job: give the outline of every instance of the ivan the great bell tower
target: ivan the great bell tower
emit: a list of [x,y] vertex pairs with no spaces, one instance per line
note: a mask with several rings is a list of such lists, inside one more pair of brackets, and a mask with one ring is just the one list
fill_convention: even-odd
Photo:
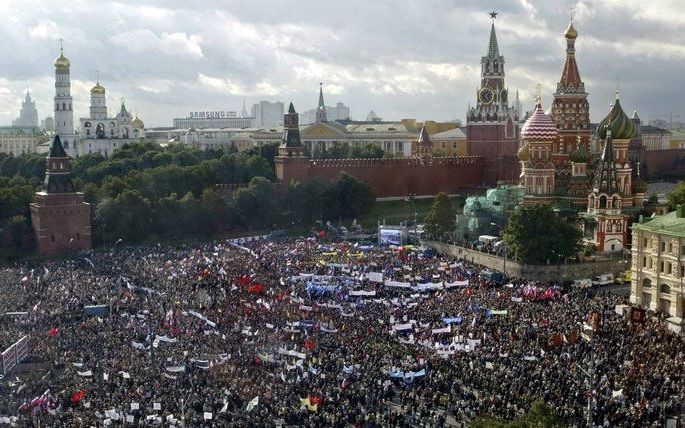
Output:
[[499,52],[494,23],[497,13],[491,11],[492,22],[487,54],[481,58],[481,82],[476,94],[477,100],[476,107],[470,107],[467,113],[467,142],[469,155],[483,157],[485,162],[483,177],[485,186],[495,186],[499,182],[518,182],[519,165],[515,155],[517,151],[519,138],[518,112],[514,108],[509,106],[508,91],[504,81],[505,75],[504,69],[505,61],[503,56]]

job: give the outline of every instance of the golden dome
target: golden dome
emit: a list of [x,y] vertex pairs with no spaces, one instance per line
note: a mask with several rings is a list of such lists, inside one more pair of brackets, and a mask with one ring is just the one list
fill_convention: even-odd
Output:
[[136,115],[132,122],[133,127],[139,129],[144,129],[144,122]]
[[578,34],[577,30],[574,27],[572,23],[573,22],[570,22],[568,27],[564,34],[566,38],[570,39],[574,39],[577,38]]
[[99,84],[99,82],[97,82],[95,86],[93,86],[90,92],[92,93],[90,94],[105,94],[106,91],[104,87]]
[[60,53],[60,56],[55,60],[54,65],[57,68],[64,68],[68,69],[70,66],[70,61],[65,57],[64,57],[63,53]]

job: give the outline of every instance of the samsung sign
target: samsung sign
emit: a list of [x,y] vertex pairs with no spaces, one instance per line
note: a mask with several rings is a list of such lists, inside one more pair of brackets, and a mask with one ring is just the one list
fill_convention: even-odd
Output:
[[237,117],[237,113],[234,111],[199,111],[195,112],[190,112],[188,118],[193,119],[212,119],[229,118],[233,118]]

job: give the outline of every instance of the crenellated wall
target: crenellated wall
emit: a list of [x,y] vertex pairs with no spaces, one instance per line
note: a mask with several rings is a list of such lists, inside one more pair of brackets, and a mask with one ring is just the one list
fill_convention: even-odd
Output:
[[652,180],[665,177],[685,177],[685,149],[671,149],[667,150],[646,150],[641,153],[641,161],[648,172],[648,179]]
[[[475,156],[445,157],[432,158],[427,164],[418,159],[326,159],[308,160],[305,166],[299,158],[276,157],[277,176],[280,181],[287,182],[294,176],[299,176],[302,181],[320,179],[333,182],[339,179],[342,173],[346,173],[362,181],[367,182],[377,197],[407,196],[411,194],[422,195],[434,195],[441,192],[452,194],[478,188],[483,180],[483,158]],[[293,175],[291,169],[297,170]]]

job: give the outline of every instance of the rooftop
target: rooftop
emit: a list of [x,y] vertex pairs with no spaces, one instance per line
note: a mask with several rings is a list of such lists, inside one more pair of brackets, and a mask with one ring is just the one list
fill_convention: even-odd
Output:
[[644,223],[633,223],[633,230],[638,229],[655,233],[681,237],[685,237],[685,218],[677,216],[677,210],[667,214],[655,217]]
[[462,130],[458,128],[454,128],[446,131],[436,133],[431,136],[431,139],[434,141],[448,140],[459,139],[466,139],[466,136]]

